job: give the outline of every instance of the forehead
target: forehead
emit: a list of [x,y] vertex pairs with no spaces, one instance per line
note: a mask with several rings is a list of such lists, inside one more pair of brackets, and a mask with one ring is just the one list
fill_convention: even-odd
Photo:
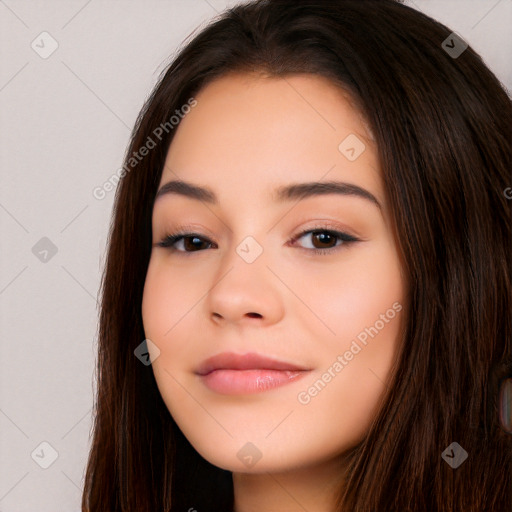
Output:
[[[262,75],[233,73],[214,80],[200,91],[195,97],[197,104],[180,122],[170,146],[160,184],[179,178],[206,184],[219,191],[229,181],[230,186],[244,188],[245,192],[263,190],[267,195],[280,184],[324,179],[350,181],[378,191],[381,187],[374,142],[363,117],[347,93],[324,77],[309,74],[272,77]],[[342,152],[355,142],[357,151],[362,151],[356,160],[351,160]]]

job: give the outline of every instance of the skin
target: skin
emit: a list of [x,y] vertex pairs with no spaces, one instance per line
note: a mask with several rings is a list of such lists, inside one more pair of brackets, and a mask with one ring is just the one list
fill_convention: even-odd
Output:
[[[173,418],[197,451],[210,463],[233,472],[236,512],[314,510],[318,512],[334,511],[334,493],[345,466],[346,455],[364,438],[378,410],[398,351],[403,311],[386,323],[337,374],[331,367],[365,328],[372,326],[397,302],[403,305],[404,279],[390,221],[375,145],[360,114],[339,88],[320,76],[296,75],[280,78],[251,74],[229,74],[207,85],[196,97],[197,105],[182,119],[169,149],[159,188],[170,180],[180,179],[211,188],[220,199],[217,205],[175,194],[162,195],[155,201],[152,223],[154,245],[186,223],[189,232],[201,233],[204,243],[176,241],[174,250],[153,245],[141,306],[145,333],[161,352],[152,365],[159,390]],[[255,394],[223,395],[208,389],[194,371],[205,358],[227,351],[243,354],[253,352],[311,369],[303,378],[280,387]],[[364,188],[376,197],[382,208],[364,198],[348,195],[328,194],[284,202],[274,201],[274,188],[295,182],[340,180]],[[302,231],[320,226],[347,233],[361,240],[344,246],[337,237],[323,242],[310,233],[292,241]],[[357,159],[349,161],[337,147],[351,133],[367,146]],[[235,250],[247,236],[253,236],[264,252],[249,264]],[[332,379],[306,404],[297,399],[331,368]],[[262,456],[251,468],[236,456],[246,442],[251,442]],[[327,247],[324,255],[314,254],[311,248]]]

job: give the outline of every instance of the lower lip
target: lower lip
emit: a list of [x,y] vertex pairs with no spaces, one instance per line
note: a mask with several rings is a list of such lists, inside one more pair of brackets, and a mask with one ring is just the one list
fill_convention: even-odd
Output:
[[247,394],[258,393],[282,386],[286,384],[300,379],[308,371],[302,370],[289,370],[291,371],[279,370],[253,369],[248,370],[219,369],[213,371],[206,375],[201,376],[201,379],[208,388],[218,393],[231,395],[240,394]]

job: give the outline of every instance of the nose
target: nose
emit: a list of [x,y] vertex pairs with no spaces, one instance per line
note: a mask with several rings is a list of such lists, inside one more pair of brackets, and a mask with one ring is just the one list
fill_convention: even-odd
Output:
[[236,250],[232,250],[223,258],[221,267],[207,295],[206,304],[210,318],[216,324],[248,324],[269,325],[279,322],[284,315],[283,292],[283,286],[276,277],[275,273],[269,269],[265,251],[255,260],[249,263],[238,254]]

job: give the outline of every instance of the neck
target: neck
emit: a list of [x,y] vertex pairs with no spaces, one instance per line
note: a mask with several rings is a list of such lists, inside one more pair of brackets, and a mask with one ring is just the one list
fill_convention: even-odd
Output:
[[303,512],[307,511],[324,512],[335,512],[335,499],[339,489],[345,465],[342,458],[338,457],[310,467],[290,470],[285,472],[245,473],[233,473],[234,501],[234,512],[274,512],[278,510],[282,512]]

